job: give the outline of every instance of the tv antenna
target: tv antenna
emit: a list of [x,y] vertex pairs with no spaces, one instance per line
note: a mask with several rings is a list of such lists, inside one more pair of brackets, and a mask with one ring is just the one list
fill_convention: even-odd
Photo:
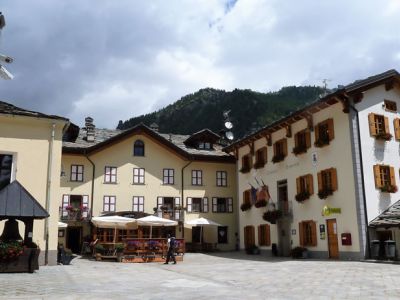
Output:
[[[14,76],[1,64],[3,63],[12,63],[14,59],[6,55],[0,54],[0,77],[7,80],[13,79]],[[2,30],[5,26],[6,25],[4,16],[0,11],[0,38],[1,36],[1,32]]]

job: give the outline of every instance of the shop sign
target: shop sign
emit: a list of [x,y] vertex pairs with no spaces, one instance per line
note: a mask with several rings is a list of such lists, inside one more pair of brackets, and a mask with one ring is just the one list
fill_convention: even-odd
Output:
[[322,216],[330,216],[332,214],[341,214],[341,208],[338,208],[330,207],[327,205],[326,204],[323,208],[322,212]]

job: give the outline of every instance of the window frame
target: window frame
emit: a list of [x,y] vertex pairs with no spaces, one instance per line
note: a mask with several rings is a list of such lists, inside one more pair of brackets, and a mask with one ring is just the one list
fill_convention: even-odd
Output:
[[[81,165],[71,164],[70,175],[70,181],[73,182],[83,182],[84,180],[84,165]],[[76,171],[74,173],[74,167],[76,167]],[[81,179],[79,181],[79,175],[81,175]],[[81,168],[81,172],[79,172],[79,168]],[[74,177],[75,175],[75,179]]]
[[287,155],[287,140],[286,138],[282,138],[282,139],[276,141],[273,145],[273,153],[274,153],[273,157],[271,161],[274,163],[280,162],[284,160]]
[[267,147],[262,147],[258,149],[257,149],[255,153],[255,161],[254,168],[256,169],[263,168],[267,162],[268,160],[268,154]]
[[392,100],[385,99],[384,102],[384,107],[386,111],[391,112],[397,112],[397,105],[396,101],[392,101]]
[[[144,196],[133,196],[132,201],[132,211],[137,212],[144,212]],[[136,210],[135,208],[136,206]]]
[[258,227],[258,245],[261,246],[271,246],[271,242],[270,225],[268,224],[260,224]]
[[246,173],[250,172],[250,171],[253,165],[251,152],[246,154],[241,157],[241,161],[242,165],[240,170],[238,170],[242,173]]
[[303,221],[299,222],[299,240],[300,246],[307,247],[316,247],[317,245],[317,233],[316,222],[312,220],[305,220],[307,221]]
[[192,186],[203,186],[203,174],[202,170],[191,170],[192,179],[191,180]]
[[227,187],[227,171],[216,171],[216,186],[219,187]]
[[[4,174],[4,171],[7,172],[9,172],[9,177],[7,181],[8,183],[4,185],[4,187],[11,183],[14,179],[15,181],[14,172],[15,168],[14,167],[14,161],[15,157],[13,154],[5,153],[0,153],[0,157],[6,157],[6,156],[11,158],[11,165],[9,168],[3,167],[2,168],[3,164],[0,164],[0,174]],[[6,178],[3,178],[4,182],[6,182]],[[0,185],[0,189],[2,189],[1,187]],[[4,175],[2,176],[6,177]],[[0,161],[1,163],[1,159]]]
[[[212,212],[215,213],[233,213],[233,198],[229,197],[213,197],[212,200]],[[220,203],[219,205],[218,200],[222,200],[222,198],[225,202],[224,204]],[[223,211],[221,210],[222,204],[225,207]]]
[[330,143],[334,138],[334,123],[333,118],[329,118],[319,123],[315,126],[315,139],[314,146],[317,147],[323,147],[329,145]]
[[139,140],[135,140],[133,150],[133,156],[140,157],[144,157],[145,155],[145,144],[142,140],[138,139]]
[[[104,173],[104,183],[110,184],[114,184],[117,183],[117,167],[109,166],[105,166]],[[112,174],[112,171],[115,170],[115,174]],[[107,169],[109,169],[109,172],[107,172]]]
[[[174,185],[174,169],[170,168],[164,168],[163,171],[163,185]],[[171,172],[172,170],[172,174],[171,176]],[[167,175],[166,173],[167,171]]]
[[[104,195],[103,198],[103,212],[115,212],[116,210],[116,196],[112,195]],[[114,210],[111,210],[111,205],[113,205]],[[108,205],[108,209],[106,209],[106,205]],[[115,200],[113,202],[113,204],[111,200]],[[108,204],[107,202],[108,199]]]
[[[133,184],[136,185],[144,185],[145,183],[145,168],[133,168]],[[138,174],[135,174],[136,171],[138,171]],[[144,174],[141,174],[142,173]]]

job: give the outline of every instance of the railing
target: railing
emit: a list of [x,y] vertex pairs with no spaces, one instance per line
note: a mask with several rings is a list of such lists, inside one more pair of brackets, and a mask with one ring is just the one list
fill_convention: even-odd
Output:
[[[152,253],[156,255],[162,256],[166,256],[168,249],[168,239],[145,239],[135,238],[133,239],[126,239],[122,241],[125,245],[124,254],[131,254],[140,255],[148,253]],[[175,239],[175,252],[178,254],[185,254],[185,239]]]
[[91,213],[90,209],[70,208],[66,208],[60,207],[59,210],[60,220],[65,221],[89,221],[91,218]]

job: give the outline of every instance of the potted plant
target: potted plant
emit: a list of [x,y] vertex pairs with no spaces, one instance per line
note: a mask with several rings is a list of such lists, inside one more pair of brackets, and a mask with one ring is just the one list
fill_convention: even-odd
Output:
[[101,256],[102,256],[105,250],[104,246],[101,244],[96,244],[95,247],[95,257],[97,261],[101,260]]
[[117,259],[118,262],[122,262],[123,254],[125,247],[125,245],[121,243],[122,244],[117,244],[116,243],[115,248]]
[[250,202],[245,202],[241,204],[240,209],[243,211],[250,210],[252,205],[251,204]]
[[252,244],[252,245],[247,246],[245,250],[247,254],[252,255],[256,254],[260,254],[260,250],[256,245]]
[[325,188],[321,190],[318,193],[318,197],[321,199],[325,199],[329,196],[333,194],[333,190],[330,188]]
[[255,202],[255,207],[258,208],[265,207],[267,204],[267,200],[263,199],[260,199]]
[[279,210],[271,210],[273,211],[268,211],[263,214],[263,219],[268,222],[272,224],[276,224],[277,219],[281,218],[282,216],[282,212]]
[[252,169],[248,166],[244,166],[238,171],[242,173],[246,173],[250,172],[250,169]]
[[377,133],[375,136],[376,139],[378,140],[382,140],[387,141],[391,140],[392,136],[390,133],[380,132],[382,133]]
[[307,258],[308,256],[308,250],[306,248],[298,246],[298,247],[293,248],[290,253],[291,257],[296,259],[301,258]]
[[277,154],[273,156],[272,161],[273,163],[277,163],[284,160],[285,156],[284,154]]
[[303,145],[299,145],[299,146],[294,147],[292,151],[293,153],[293,154],[297,155],[299,154],[306,153],[307,151],[307,147]]
[[315,147],[322,147],[326,145],[329,145],[330,141],[329,140],[329,136],[325,135],[320,136],[314,143]]
[[397,191],[398,190],[396,185],[385,185],[380,188],[381,192],[392,193],[396,193]]
[[301,192],[295,195],[295,199],[296,201],[301,203],[308,199],[309,199],[310,195],[311,194],[307,191],[303,191],[305,192]]
[[23,254],[23,246],[21,242],[15,241],[0,241],[0,262],[6,262],[11,261],[16,259]]

